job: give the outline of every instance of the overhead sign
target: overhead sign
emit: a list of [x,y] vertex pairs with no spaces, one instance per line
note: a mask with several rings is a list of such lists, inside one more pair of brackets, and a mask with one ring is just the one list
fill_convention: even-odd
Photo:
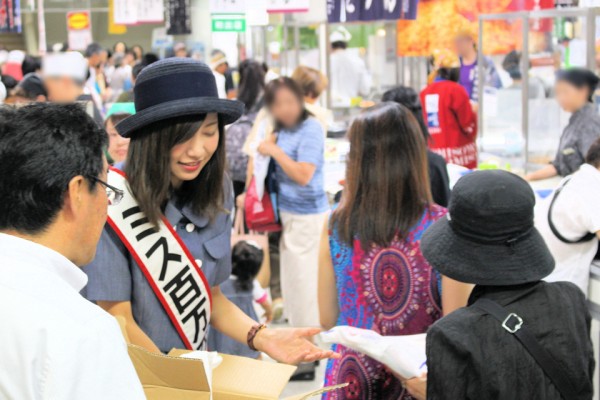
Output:
[[417,12],[418,0],[365,0],[361,1],[357,0],[327,0],[327,9],[328,21],[332,23],[360,21],[391,20],[414,20],[417,16]]
[[272,13],[284,13],[305,12],[309,11],[310,7],[310,0],[267,0],[267,12]]
[[[246,12],[246,0],[210,0],[209,6],[211,14],[240,14]],[[252,4],[253,8],[257,5]]]
[[88,45],[92,42],[91,19],[90,12],[86,10],[84,11],[71,11],[66,14],[66,19],[68,35],[68,45],[70,50],[85,50]]
[[113,16],[115,24],[130,25],[135,25],[149,23],[162,23],[164,20],[164,5],[163,0],[113,0]]
[[246,28],[246,21],[244,15],[238,15],[227,14],[223,15],[212,15],[212,32],[245,32]]

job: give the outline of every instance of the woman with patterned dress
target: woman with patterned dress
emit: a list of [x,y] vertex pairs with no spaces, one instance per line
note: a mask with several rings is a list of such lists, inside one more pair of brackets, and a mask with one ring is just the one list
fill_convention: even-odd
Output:
[[[423,333],[443,315],[442,303],[450,310],[466,304],[469,288],[441,276],[432,269],[421,253],[419,245],[422,234],[433,222],[445,216],[446,210],[432,202],[427,171],[426,144],[416,119],[406,108],[394,103],[383,103],[362,114],[353,122],[349,132],[350,148],[346,176],[346,185],[340,205],[333,213],[323,232],[320,255],[319,298],[321,324],[328,329],[339,324],[373,330],[383,335],[406,335]],[[410,385],[412,380],[402,382],[388,371],[385,366],[366,356],[336,344],[333,348],[343,356],[328,363],[325,385],[349,383],[346,388],[324,395],[324,399],[412,399],[403,386]],[[442,279],[444,289],[448,288],[442,302]]]

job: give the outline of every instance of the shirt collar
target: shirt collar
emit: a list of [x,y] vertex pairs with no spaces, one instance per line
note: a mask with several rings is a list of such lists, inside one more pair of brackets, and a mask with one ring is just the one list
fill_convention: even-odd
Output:
[[596,110],[594,105],[590,103],[588,103],[572,114],[571,118],[570,119],[570,123],[571,123],[580,117],[592,113],[596,113]]
[[515,302],[522,298],[527,296],[532,292],[536,290],[541,282],[537,281],[538,282],[527,283],[519,285],[501,286],[488,286],[476,285],[473,290],[468,301],[469,306],[476,302],[479,298],[486,298],[495,301],[501,305],[506,306]]
[[192,210],[189,204],[184,205],[181,209],[176,206],[176,202],[174,199],[170,199],[167,204],[165,210],[165,215],[167,219],[171,224],[175,225],[179,223],[183,220],[189,221],[199,228],[203,228],[207,226],[209,222],[209,217],[203,215],[199,215]]
[[79,292],[84,288],[87,283],[87,276],[82,270],[61,254],[49,248],[31,241],[11,235],[0,233],[0,258],[6,257],[18,259],[20,263],[26,264],[31,267],[44,269],[46,271],[54,274],[67,283],[75,290]]

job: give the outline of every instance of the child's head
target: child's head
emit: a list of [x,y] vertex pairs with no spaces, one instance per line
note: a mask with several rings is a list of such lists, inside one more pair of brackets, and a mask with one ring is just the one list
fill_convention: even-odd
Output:
[[241,290],[252,290],[253,281],[257,275],[262,264],[264,256],[262,248],[255,242],[251,241],[240,241],[232,248],[232,274],[237,277],[237,281],[238,285]]

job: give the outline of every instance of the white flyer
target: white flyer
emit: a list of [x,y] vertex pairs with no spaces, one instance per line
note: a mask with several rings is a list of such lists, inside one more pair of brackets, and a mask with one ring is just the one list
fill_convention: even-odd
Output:
[[426,334],[398,336],[382,336],[374,331],[347,326],[338,326],[326,332],[321,333],[320,337],[323,342],[331,344],[341,344],[353,350],[364,354],[380,362],[405,379],[409,379],[420,376],[427,371],[426,362]]

